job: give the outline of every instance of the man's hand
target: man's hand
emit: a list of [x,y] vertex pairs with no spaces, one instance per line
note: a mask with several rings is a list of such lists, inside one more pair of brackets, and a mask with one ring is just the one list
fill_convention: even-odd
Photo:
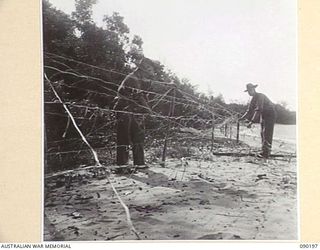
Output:
[[247,124],[247,128],[251,128],[253,123],[254,122],[250,122]]

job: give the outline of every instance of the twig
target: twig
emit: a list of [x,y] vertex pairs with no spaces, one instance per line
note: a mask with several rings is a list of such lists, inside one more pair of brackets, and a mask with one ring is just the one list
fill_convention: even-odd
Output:
[[66,136],[66,134],[70,124],[70,118],[68,115],[68,119],[67,124],[65,130],[64,134],[63,132],[62,138],[65,138]]
[[226,214],[216,213],[216,215],[218,215],[230,217],[234,217],[245,218],[249,218],[246,216],[242,216],[234,215],[230,215]]
[[186,171],[186,167],[188,164],[186,161],[184,164],[184,169],[182,175],[181,180],[182,182]]

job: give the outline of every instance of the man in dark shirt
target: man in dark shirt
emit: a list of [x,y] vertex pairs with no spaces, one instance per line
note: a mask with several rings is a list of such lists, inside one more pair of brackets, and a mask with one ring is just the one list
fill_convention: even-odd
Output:
[[270,100],[267,96],[261,93],[256,92],[255,88],[258,86],[251,83],[246,85],[246,91],[252,97],[251,101],[247,110],[242,116],[239,120],[247,119],[250,121],[247,127],[250,128],[253,122],[257,121],[259,119],[261,126],[262,152],[258,157],[268,158],[270,155],[272,146],[272,142],[275,120],[276,122],[276,116],[274,104]]
[[144,115],[142,114],[153,113],[147,103],[147,97],[143,90],[146,88],[145,83],[142,79],[147,74],[153,75],[153,70],[148,59],[144,58],[137,64],[137,68],[122,81],[118,89],[118,94],[115,100],[115,104],[113,109],[118,111],[116,117],[117,115],[117,165],[127,165],[129,158],[129,145],[132,145],[133,159],[133,164],[138,168],[148,167],[145,165],[144,152],[144,141],[145,137],[144,130]]

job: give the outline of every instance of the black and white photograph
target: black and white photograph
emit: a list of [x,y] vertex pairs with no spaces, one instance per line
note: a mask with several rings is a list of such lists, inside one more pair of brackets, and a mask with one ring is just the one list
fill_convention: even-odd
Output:
[[297,151],[297,1],[290,0],[94,0],[42,0],[43,124],[43,241],[121,241],[291,241],[299,241],[299,209]]

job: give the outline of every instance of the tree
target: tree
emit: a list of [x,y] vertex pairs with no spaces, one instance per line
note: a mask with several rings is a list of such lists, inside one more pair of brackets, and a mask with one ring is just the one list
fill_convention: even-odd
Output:
[[97,0],[75,0],[75,10],[72,14],[72,18],[78,21],[78,28],[81,30],[82,27],[87,24],[91,24],[93,23],[92,16],[92,6],[97,3]]
[[284,124],[296,124],[296,113],[287,109],[285,104],[284,106],[281,104],[276,104],[275,109],[276,107],[277,117],[277,123]]
[[143,49],[142,47],[143,43],[142,38],[136,35],[135,34],[131,42],[128,53],[128,61],[134,63],[140,60],[144,57],[143,53]]
[[74,30],[75,24],[70,17],[70,16],[61,11],[54,8],[48,0],[43,0],[43,43],[45,52],[50,52],[62,54],[73,54],[74,50],[74,45],[76,38],[74,34]]
[[128,42],[129,40],[128,35],[130,31],[128,27],[124,22],[124,18],[121,16],[116,12],[114,12],[111,16],[105,15],[103,19],[104,23],[106,27],[106,30],[116,33],[121,39],[124,42]]

